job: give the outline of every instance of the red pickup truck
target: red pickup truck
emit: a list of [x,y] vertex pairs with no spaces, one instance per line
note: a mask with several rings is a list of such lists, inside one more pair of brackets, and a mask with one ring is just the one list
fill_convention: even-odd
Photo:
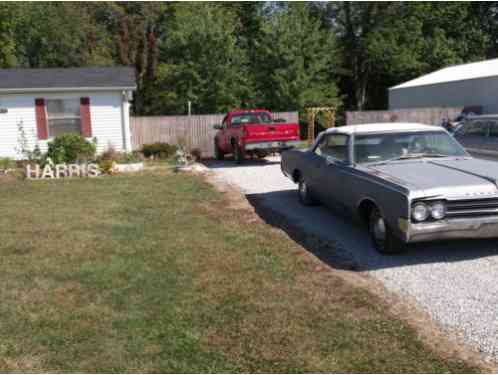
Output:
[[240,163],[244,160],[246,155],[260,157],[264,157],[270,153],[282,151],[297,146],[300,142],[299,129],[299,125],[295,123],[287,123],[284,121],[274,120],[272,115],[269,111],[263,110],[238,110],[230,112],[225,116],[221,125],[215,125],[214,128],[218,130],[214,140],[215,156],[218,160],[222,160],[225,154],[232,154],[236,162]]

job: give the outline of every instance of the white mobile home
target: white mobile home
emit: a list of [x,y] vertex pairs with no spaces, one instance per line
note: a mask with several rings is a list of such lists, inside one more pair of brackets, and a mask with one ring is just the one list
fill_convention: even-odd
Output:
[[34,148],[37,144],[42,151],[46,150],[48,142],[56,136],[66,133],[77,133],[89,139],[96,139],[98,153],[112,145],[117,151],[131,151],[131,138],[129,120],[130,102],[133,92],[136,88],[134,70],[127,67],[111,67],[109,68],[23,69],[0,69],[0,157],[22,158],[19,151],[19,137],[22,130],[30,147]]

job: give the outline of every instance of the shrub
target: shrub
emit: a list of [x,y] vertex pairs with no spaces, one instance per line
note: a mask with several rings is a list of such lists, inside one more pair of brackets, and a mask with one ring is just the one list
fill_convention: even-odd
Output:
[[138,152],[128,152],[130,153],[116,151],[111,145],[107,150],[102,153],[97,159],[97,163],[99,167],[102,172],[108,174],[112,173],[114,163],[123,164],[129,164],[141,162],[142,160],[141,154]]
[[165,159],[170,158],[175,154],[177,150],[177,146],[166,143],[156,142],[157,143],[143,145],[142,150],[143,155],[148,158],[152,157],[155,158]]
[[79,161],[86,161],[91,160],[95,157],[96,149],[96,145],[95,141],[89,142],[79,135],[75,134],[65,134],[55,138],[55,139],[48,143],[48,150],[47,155],[55,164],[68,163],[73,163]]
[[112,161],[116,160],[119,156],[119,151],[118,153],[114,147],[115,146],[110,145],[99,157],[98,160],[104,160],[108,161],[108,160]]
[[102,173],[107,174],[111,174],[112,172],[114,161],[110,159],[99,159],[97,162],[98,165]]
[[142,160],[141,156],[139,152],[130,152],[128,153],[119,153],[116,162],[120,164],[129,164],[141,162]]

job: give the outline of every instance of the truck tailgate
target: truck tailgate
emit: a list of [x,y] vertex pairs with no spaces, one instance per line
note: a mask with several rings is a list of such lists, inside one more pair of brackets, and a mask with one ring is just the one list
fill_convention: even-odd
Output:
[[287,124],[283,123],[281,124],[275,123],[277,124],[257,124],[245,125],[244,127],[246,134],[245,139],[246,143],[272,141],[295,140],[299,140],[299,126],[296,124]]

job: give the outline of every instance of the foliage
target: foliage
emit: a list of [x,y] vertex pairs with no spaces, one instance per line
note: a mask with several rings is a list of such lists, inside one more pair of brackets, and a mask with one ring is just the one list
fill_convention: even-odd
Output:
[[117,2],[88,3],[54,2],[13,2],[0,5],[0,67],[51,67],[125,65],[135,67],[137,90],[133,105],[134,114],[142,115],[185,114],[190,100],[193,113],[208,113],[223,112],[238,107],[261,107],[273,110],[300,110],[309,105],[343,105],[338,115],[345,109],[384,109],[387,105],[387,88],[394,85],[448,65],[496,57],[498,53],[498,6],[496,2],[423,3],[411,2],[305,2],[300,3],[250,2],[205,3]]
[[177,146],[166,143],[157,142],[153,144],[146,144],[142,146],[142,150],[143,155],[147,158],[155,158],[164,159],[171,158],[175,154],[177,150]]
[[88,161],[94,159],[96,151],[96,145],[95,141],[90,142],[81,136],[76,134],[65,134],[55,138],[48,143],[47,157],[51,159],[55,164],[68,163],[73,163],[79,161]]
[[321,30],[319,21],[312,16],[306,4],[302,3],[293,3],[270,18],[263,24],[257,63],[259,72],[257,76],[258,90],[265,100],[260,104],[265,104],[274,110],[302,110],[308,106],[329,106],[338,104],[338,93],[332,72],[334,62],[338,60],[334,36],[330,31]]
[[14,38],[14,32],[16,24],[18,21],[18,13],[17,15],[15,5],[4,3],[0,5],[0,68],[9,68],[15,66],[16,62],[15,49],[16,46]]
[[113,63],[111,54],[112,48],[112,39],[105,32],[103,25],[98,22],[100,6],[81,3],[33,2],[35,3],[15,3],[18,13],[14,37],[16,49],[16,55],[19,65],[36,68],[41,67],[64,67],[108,65]]
[[489,44],[489,37],[482,29],[475,6],[469,3],[446,3],[372,2],[365,3],[343,2],[318,5],[317,13],[320,14],[326,28],[335,30],[343,53],[342,72],[339,85],[346,96],[346,103],[347,108],[370,109],[386,108],[387,103],[387,88],[399,83],[438,69],[444,66],[486,58]]
[[174,113],[186,113],[188,100],[192,102],[192,110],[197,113],[225,112],[231,108],[243,106],[243,101],[250,89],[245,68],[247,60],[246,52],[238,45],[235,33],[235,26],[237,22],[233,14],[222,7],[207,3],[198,4],[186,3],[176,4],[173,20],[168,33],[168,37],[160,47],[160,63],[158,69],[158,90],[161,94],[156,97],[155,110],[161,109]]
[[142,160],[141,156],[139,152],[122,152],[124,153],[119,153],[116,159],[115,158],[116,163],[121,164],[129,164],[138,163],[142,161]]
[[98,159],[97,161],[97,165],[98,165],[101,172],[105,174],[110,174],[112,173],[115,161],[111,159]]
[[100,170],[104,173],[109,174],[111,173],[115,163],[122,164],[128,164],[137,163],[142,161],[142,155],[138,152],[118,152],[113,146],[109,146],[103,153],[98,156],[96,161],[99,166]]
[[16,162],[12,159],[7,157],[4,157],[0,158],[0,170],[6,171],[4,170],[12,169],[16,167]]
[[[38,144],[36,143],[33,148],[28,140],[28,138],[25,131],[24,126],[22,120],[18,124],[18,133],[16,151],[24,160],[30,161],[41,161],[44,157],[42,153]],[[36,139],[36,135],[34,133],[32,137]]]

